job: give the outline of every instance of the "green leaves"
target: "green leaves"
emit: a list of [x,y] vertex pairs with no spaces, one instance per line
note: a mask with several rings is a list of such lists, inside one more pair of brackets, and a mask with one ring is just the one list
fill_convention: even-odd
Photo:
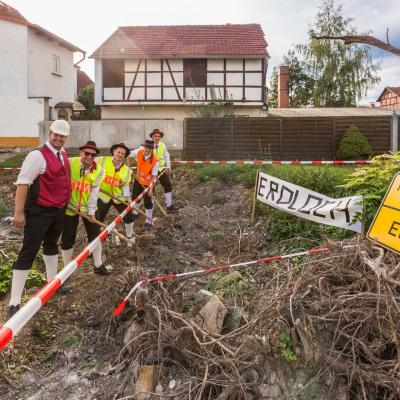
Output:
[[[12,266],[17,257],[17,254],[11,254],[7,259],[3,256],[0,255],[0,297],[6,295],[11,287],[12,279]],[[47,281],[44,275],[36,269],[35,264],[30,271],[26,285],[26,288],[34,287],[35,286],[40,287]]]
[[377,156],[371,159],[372,163],[368,166],[356,169],[345,181],[345,183],[341,186],[348,189],[355,194],[364,196],[364,214],[359,218],[365,220],[367,226],[369,226],[378,209],[391,181],[396,173],[400,171],[400,152],[396,153],[390,153]]

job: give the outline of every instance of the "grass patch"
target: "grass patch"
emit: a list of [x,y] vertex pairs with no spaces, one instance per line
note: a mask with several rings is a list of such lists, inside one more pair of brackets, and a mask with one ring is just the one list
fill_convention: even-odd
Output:
[[[243,165],[194,165],[187,168],[193,171],[199,182],[208,182],[212,180],[218,180],[227,184],[242,184],[248,191],[248,202],[251,203],[257,170],[333,198],[339,198],[354,195],[355,191],[342,186],[346,180],[355,170],[354,168],[324,165],[325,166],[312,166],[270,165],[261,166]],[[272,240],[279,240],[296,237],[318,239],[327,236],[333,239],[340,240],[353,235],[350,231],[319,224],[279,211],[257,201],[256,205],[257,213]],[[222,199],[214,198],[211,201],[215,204],[222,204]]]
[[20,167],[25,158],[27,154],[28,153],[18,153],[4,161],[0,162],[0,167]]

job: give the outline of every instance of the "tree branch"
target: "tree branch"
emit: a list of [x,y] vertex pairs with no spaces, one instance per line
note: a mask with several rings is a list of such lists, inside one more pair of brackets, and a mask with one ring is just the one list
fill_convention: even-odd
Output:
[[320,39],[337,40],[343,40],[346,45],[353,44],[367,44],[382,49],[400,57],[400,48],[395,47],[376,38],[368,35],[345,35],[341,36],[312,36],[313,39],[322,40]]

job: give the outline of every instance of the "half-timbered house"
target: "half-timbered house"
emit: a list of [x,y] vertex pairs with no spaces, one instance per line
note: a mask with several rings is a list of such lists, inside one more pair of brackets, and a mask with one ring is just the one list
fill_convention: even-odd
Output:
[[266,76],[268,61],[267,43],[260,24],[228,24],[224,25],[143,26],[135,26],[119,27],[91,56],[95,61],[95,103],[102,107],[102,119],[185,119],[196,105],[209,101],[214,97],[233,103],[236,115],[259,116],[265,107],[266,97]]
[[382,92],[376,102],[380,102],[380,107],[385,108],[400,108],[400,87],[385,87],[385,88]]

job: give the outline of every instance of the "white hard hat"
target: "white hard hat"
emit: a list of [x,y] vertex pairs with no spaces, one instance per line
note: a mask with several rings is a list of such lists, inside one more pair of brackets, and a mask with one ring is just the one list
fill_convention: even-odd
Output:
[[69,136],[70,134],[70,126],[68,122],[64,120],[55,120],[50,126],[50,131],[52,131],[54,133],[59,134],[65,136]]

